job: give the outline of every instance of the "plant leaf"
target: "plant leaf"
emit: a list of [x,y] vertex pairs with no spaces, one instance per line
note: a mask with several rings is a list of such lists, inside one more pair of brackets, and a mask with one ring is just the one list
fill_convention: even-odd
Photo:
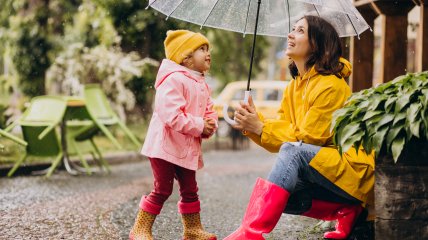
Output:
[[398,99],[395,105],[395,113],[397,113],[401,112],[403,108],[407,106],[410,102],[410,98],[412,94],[407,93],[398,98]]
[[360,128],[360,123],[355,122],[351,122],[351,123],[345,126],[341,134],[341,137],[340,142],[339,142],[342,147],[349,138],[356,133],[357,133]]
[[406,138],[402,137],[394,140],[392,144],[391,149],[394,161],[397,162],[398,159],[401,154],[402,151],[405,144],[405,139]]
[[419,138],[420,138],[419,132],[420,134],[420,129],[421,121],[418,121],[410,123],[410,130],[413,135]]
[[381,114],[383,114],[383,111],[367,111],[362,120],[363,121],[367,121],[367,120],[372,118]]
[[376,155],[378,155],[380,152],[382,148],[382,144],[383,146],[385,136],[389,129],[389,126],[383,126],[374,134],[373,139],[373,147],[374,145]]
[[387,149],[390,149],[390,145],[391,145],[393,141],[403,129],[403,127],[399,126],[392,126],[394,127],[390,129],[386,137],[386,145]]
[[375,131],[378,131],[380,127],[381,127],[386,124],[392,122],[390,121],[394,120],[394,117],[396,117],[392,114],[387,114],[383,116],[380,121],[376,124]]
[[397,97],[392,97],[388,99],[385,103],[385,111],[387,112],[389,112],[394,108],[395,104],[396,100],[397,102]]
[[411,104],[409,108],[407,110],[407,118],[409,121],[411,123],[416,121],[416,117],[417,118],[421,108],[422,108],[421,104],[418,102],[414,102],[416,103]]
[[356,142],[361,141],[361,137],[365,134],[364,133],[363,131],[359,131],[354,134],[349,138],[342,144],[342,151],[345,152],[349,150]]
[[406,118],[406,114],[405,112],[401,112],[401,113],[396,114],[394,118],[393,124],[391,124],[395,126],[397,122]]

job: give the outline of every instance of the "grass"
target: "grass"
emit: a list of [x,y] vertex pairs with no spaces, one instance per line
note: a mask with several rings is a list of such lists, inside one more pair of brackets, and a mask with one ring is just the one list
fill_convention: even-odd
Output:
[[[100,150],[103,154],[134,151],[138,151],[142,147],[134,145],[119,127],[115,127],[110,129],[113,133],[116,138],[123,148],[122,150],[117,149],[110,141],[110,140],[101,133],[100,133],[95,137],[95,141]],[[7,139],[0,137],[0,165],[8,164],[6,165],[12,164],[19,159],[25,154],[25,147],[17,144]],[[147,128],[147,123],[143,120],[139,120],[135,122],[127,125],[133,133],[137,136],[141,143],[143,143],[146,134]],[[49,159],[43,158],[30,158],[26,161],[37,162],[45,162]],[[23,136],[18,135],[19,138]]]

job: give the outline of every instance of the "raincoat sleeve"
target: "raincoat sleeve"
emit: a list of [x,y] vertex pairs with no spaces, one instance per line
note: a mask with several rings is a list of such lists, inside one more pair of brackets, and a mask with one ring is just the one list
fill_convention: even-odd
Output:
[[294,135],[289,133],[294,132],[294,128],[291,122],[289,114],[284,112],[283,105],[278,112],[278,119],[265,119],[262,114],[258,113],[259,117],[263,123],[263,128],[261,136],[259,136],[253,133],[245,133],[249,138],[262,147],[271,152],[278,152],[283,142],[293,142],[297,141]]
[[210,118],[215,120],[216,122],[216,126],[212,134],[208,135],[202,135],[203,138],[208,138],[212,136],[214,134],[218,127],[218,117],[217,112],[213,109],[214,104],[211,98],[212,97],[209,97],[207,103],[207,105],[205,111],[204,117],[206,118]]
[[330,130],[332,120],[333,112],[342,107],[347,99],[350,95],[350,90],[345,83],[339,86],[335,85],[331,85],[324,88],[317,89],[312,96],[309,97],[309,109],[304,113],[303,120],[294,127],[293,131],[288,134],[293,135],[297,140],[301,140],[306,143],[320,146],[331,145],[333,133]]
[[267,119],[260,113],[258,113],[259,118],[263,123],[263,128],[262,133],[260,136],[256,134],[249,132],[244,131],[243,134],[247,136],[254,142],[267,150],[271,152],[278,152],[280,147],[283,142],[292,142],[297,140],[291,136],[283,135],[291,131],[293,127],[290,116],[289,111],[284,111],[286,108],[286,103],[285,98],[287,91],[285,89],[283,100],[282,100],[280,109],[278,111],[278,117],[275,119]]
[[279,117],[276,119],[262,119],[263,124],[264,124],[261,136],[253,136],[256,134],[247,134],[251,139],[270,152],[278,152],[281,146],[285,142],[291,142],[302,141],[306,143],[322,146],[330,144],[332,134],[330,131],[330,126],[333,112],[343,106],[343,104],[349,95],[340,89],[333,87],[328,87],[323,89],[319,89],[309,98],[309,109],[300,117],[295,115],[295,119],[303,119],[295,124],[292,123],[289,108],[286,99],[286,97],[291,95],[284,96],[279,113]]
[[157,89],[155,100],[155,110],[163,123],[167,126],[178,132],[196,137],[200,137],[203,131],[204,126],[204,122],[202,117],[194,116],[186,111],[186,99],[184,93],[184,85],[177,79],[170,75]]

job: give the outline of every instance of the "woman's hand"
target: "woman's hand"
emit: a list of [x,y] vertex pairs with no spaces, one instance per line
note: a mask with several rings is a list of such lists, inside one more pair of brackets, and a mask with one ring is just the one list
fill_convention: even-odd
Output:
[[238,124],[232,127],[236,128],[235,129],[248,131],[254,133],[258,135],[261,135],[263,127],[263,123],[262,122],[259,118],[257,112],[251,96],[250,95],[248,104],[241,102],[241,106],[236,108],[235,111],[235,120]]

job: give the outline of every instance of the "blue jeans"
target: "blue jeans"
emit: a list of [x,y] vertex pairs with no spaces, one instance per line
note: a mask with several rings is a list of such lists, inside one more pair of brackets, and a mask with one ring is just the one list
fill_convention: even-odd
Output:
[[309,165],[309,164],[322,147],[314,145],[302,143],[301,145],[295,145],[286,142],[282,145],[275,163],[268,177],[269,181],[285,189],[291,194],[285,210],[286,213],[296,214],[300,214],[310,209],[312,203],[312,199],[317,199],[335,202],[357,204],[361,202],[350,195],[330,181]]

